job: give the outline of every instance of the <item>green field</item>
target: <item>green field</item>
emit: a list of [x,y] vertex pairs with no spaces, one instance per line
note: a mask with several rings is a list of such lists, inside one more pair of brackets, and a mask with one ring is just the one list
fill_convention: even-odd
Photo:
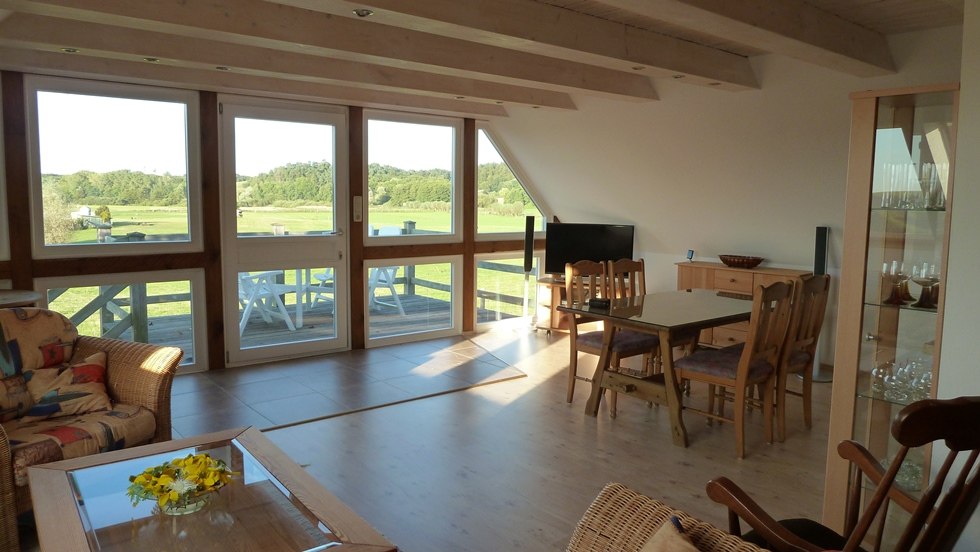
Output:
[[[283,224],[287,233],[299,233],[333,231],[332,210],[325,208],[249,208],[242,211],[236,222],[239,233],[272,233],[273,224]],[[148,236],[159,235],[187,235],[186,208],[175,207],[109,206],[112,216],[112,237],[118,238],[137,232]],[[403,227],[406,220],[414,221],[417,231],[428,231],[449,232],[451,218],[449,212],[374,209],[369,212],[366,221],[376,228],[387,226]],[[525,216],[503,216],[480,212],[478,221],[481,233],[508,232],[524,232]],[[97,232],[95,228],[88,228],[74,232],[71,243],[97,243]]]

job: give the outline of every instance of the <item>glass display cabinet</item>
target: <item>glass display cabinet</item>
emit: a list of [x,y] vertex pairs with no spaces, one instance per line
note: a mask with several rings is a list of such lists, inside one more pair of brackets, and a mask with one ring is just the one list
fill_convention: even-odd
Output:
[[[848,464],[837,455],[836,445],[849,438],[865,445],[881,462],[888,462],[898,449],[890,433],[891,421],[904,406],[919,399],[934,397],[939,365],[948,236],[952,187],[958,84],[852,94],[852,117],[841,281],[823,520],[829,526],[842,529],[848,485]],[[929,451],[907,459],[897,478],[897,484],[913,494],[923,488],[929,473]],[[903,525],[903,512],[895,506],[882,530],[884,542]]]

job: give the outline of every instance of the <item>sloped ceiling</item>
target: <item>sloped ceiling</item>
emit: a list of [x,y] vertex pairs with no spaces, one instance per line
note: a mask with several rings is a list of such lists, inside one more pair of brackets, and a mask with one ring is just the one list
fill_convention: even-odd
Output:
[[102,78],[219,91],[240,92],[483,118],[506,115],[509,104],[574,111],[576,95],[595,95],[633,102],[657,101],[657,79],[671,79],[728,94],[760,87],[748,58],[773,53],[857,76],[877,76],[897,71],[885,38],[888,34],[962,24],[964,0],[367,0],[363,2],[327,0],[0,0],[0,69]]

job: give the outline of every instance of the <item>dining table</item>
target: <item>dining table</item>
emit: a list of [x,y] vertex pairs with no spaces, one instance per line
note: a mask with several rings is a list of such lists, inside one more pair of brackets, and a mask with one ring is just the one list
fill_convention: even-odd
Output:
[[[607,306],[580,303],[564,304],[558,307],[559,311],[572,315],[585,317],[603,322],[603,342],[598,362],[591,383],[591,392],[584,412],[591,417],[597,416],[603,392],[607,389],[666,406],[671,420],[672,441],[675,445],[687,447],[688,439],[682,416],[682,404],[679,383],[674,372],[674,347],[683,347],[690,351],[695,346],[701,330],[746,320],[751,316],[752,302],[744,297],[713,290],[689,289],[685,290],[652,293],[630,298],[611,299]],[[623,328],[659,336],[662,370],[658,373],[642,376],[610,370],[611,350],[615,333]]]

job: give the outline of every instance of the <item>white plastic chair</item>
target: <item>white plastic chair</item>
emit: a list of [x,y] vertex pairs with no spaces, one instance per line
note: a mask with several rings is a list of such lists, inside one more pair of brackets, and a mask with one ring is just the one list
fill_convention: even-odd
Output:
[[[406,315],[395,287],[396,276],[400,266],[384,266],[370,269],[368,281],[368,308],[370,309],[379,305],[397,308],[400,315]],[[395,226],[385,226],[378,229],[377,236],[396,236],[402,234],[402,228]],[[392,301],[388,302],[379,301],[375,296],[375,291],[378,286],[386,287],[390,292]],[[373,226],[369,226],[369,231],[373,232]]]
[[280,275],[281,271],[269,271],[256,274],[239,273],[239,302],[243,309],[240,325],[240,336],[243,335],[247,323],[253,312],[258,312],[265,322],[271,322],[274,317],[285,321],[289,331],[295,331],[295,326],[285,306],[277,292],[277,283],[275,279]]
[[331,302],[331,313],[335,312],[335,291],[334,270],[331,268],[326,268],[324,272],[313,274],[313,278],[317,283],[308,287],[307,290],[312,294],[312,298],[310,302],[310,308],[313,309],[320,301],[329,299]]
[[[379,305],[397,308],[400,315],[406,315],[395,287],[396,276],[400,267],[396,266],[389,266],[387,267],[379,267],[370,269],[368,284],[368,305],[369,309]],[[391,297],[391,302],[386,302],[378,300],[375,295],[375,291],[378,286],[386,287],[390,291]]]

